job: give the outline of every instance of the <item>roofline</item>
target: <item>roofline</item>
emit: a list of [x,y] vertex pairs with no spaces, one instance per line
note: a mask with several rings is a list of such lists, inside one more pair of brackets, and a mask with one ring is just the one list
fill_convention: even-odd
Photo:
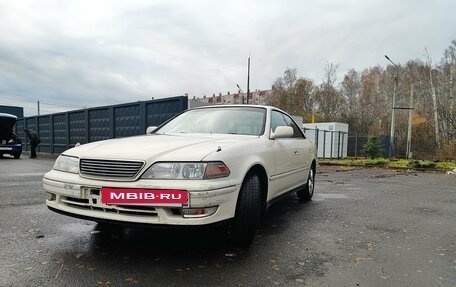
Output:
[[216,104],[214,105],[208,105],[195,107],[188,109],[191,110],[197,109],[214,108],[234,107],[243,107],[260,108],[264,108],[268,110],[276,110],[281,111],[286,113],[286,112],[276,107],[268,105],[264,105],[244,104],[228,104],[230,105],[224,104]]

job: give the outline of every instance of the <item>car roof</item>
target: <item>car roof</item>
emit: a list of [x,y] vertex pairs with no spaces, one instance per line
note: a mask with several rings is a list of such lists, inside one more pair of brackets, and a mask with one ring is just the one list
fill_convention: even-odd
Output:
[[284,112],[284,111],[280,109],[273,106],[263,105],[259,105],[243,104],[239,104],[223,105],[219,104],[221,105],[213,105],[201,106],[188,109],[191,110],[203,109],[212,108],[223,108],[238,107],[259,108],[263,108],[268,110],[272,110],[272,109]]

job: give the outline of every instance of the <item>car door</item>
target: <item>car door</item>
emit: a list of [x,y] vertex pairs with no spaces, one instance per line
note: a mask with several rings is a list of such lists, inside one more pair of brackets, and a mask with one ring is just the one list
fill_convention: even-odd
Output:
[[273,148],[274,152],[275,172],[271,179],[272,188],[268,198],[270,199],[301,185],[305,182],[307,172],[310,165],[308,155],[307,157],[309,147],[303,134],[299,128],[289,116],[277,110],[271,110],[271,130],[273,133],[278,126],[290,126],[293,128],[294,132],[293,136],[285,138],[278,138],[274,139]]

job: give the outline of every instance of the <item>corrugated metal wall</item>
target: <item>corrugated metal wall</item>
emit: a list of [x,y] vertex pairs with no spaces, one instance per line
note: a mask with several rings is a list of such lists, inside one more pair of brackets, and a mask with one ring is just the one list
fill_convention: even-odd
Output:
[[[142,101],[118,105],[99,107],[62,113],[39,116],[29,117],[18,119],[16,126],[17,133],[22,139],[24,144],[26,142],[24,130],[27,128],[38,133],[41,139],[41,143],[38,147],[38,152],[53,153],[60,153],[69,148],[74,146],[78,141],[82,144],[112,138],[117,138],[143,134],[148,126],[157,126],[177,114],[188,108],[188,98],[183,96],[170,98],[147,101]],[[25,151],[30,149],[28,143],[23,148]]]

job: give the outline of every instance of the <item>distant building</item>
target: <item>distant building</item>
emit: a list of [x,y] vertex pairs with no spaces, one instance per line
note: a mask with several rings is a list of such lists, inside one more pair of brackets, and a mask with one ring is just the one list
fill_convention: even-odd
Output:
[[0,105],[0,113],[5,113],[14,115],[18,117],[19,118],[23,118],[24,116],[24,109],[23,107],[13,106],[8,106]]
[[[228,91],[227,94],[223,95],[220,93],[217,95],[213,94],[212,97],[207,97],[206,95],[201,98],[194,98],[194,100],[200,102],[211,105],[212,104],[219,104],[223,105],[236,104],[246,104],[247,102],[246,93],[242,93],[239,91],[233,94]],[[248,104],[265,105],[267,104],[268,99],[272,93],[272,90],[255,90],[249,94]]]

